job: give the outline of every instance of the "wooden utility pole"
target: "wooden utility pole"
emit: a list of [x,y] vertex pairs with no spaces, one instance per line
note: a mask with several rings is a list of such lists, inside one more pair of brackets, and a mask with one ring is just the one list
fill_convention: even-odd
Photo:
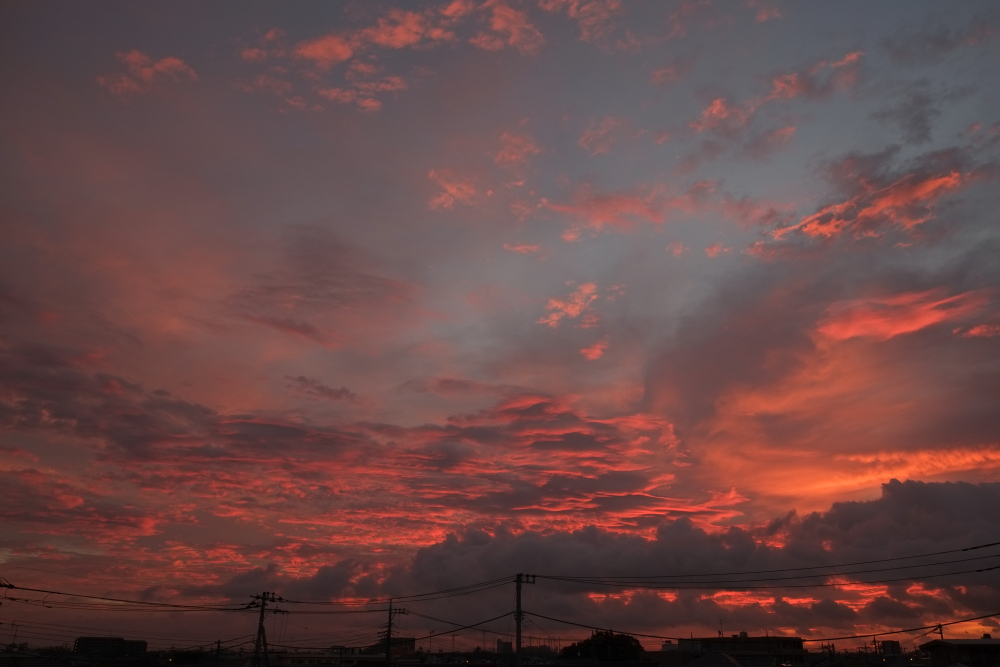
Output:
[[387,665],[391,664],[392,660],[391,644],[392,638],[392,620],[393,614],[392,603],[392,599],[389,599],[388,618],[386,634],[386,642],[385,661]]
[[258,630],[251,664],[255,667],[269,667],[268,651],[265,627],[264,623],[267,603],[269,601],[274,601],[274,594],[264,591],[258,598],[260,608]]
[[536,575],[526,575],[518,573],[515,580],[516,586],[516,599],[515,616],[516,634],[515,661],[516,667],[521,667],[522,663],[522,623],[524,614],[522,608],[522,583],[535,583]]

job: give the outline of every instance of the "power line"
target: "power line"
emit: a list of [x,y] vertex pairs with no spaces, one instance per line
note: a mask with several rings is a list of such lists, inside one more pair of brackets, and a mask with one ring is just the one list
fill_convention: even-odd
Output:
[[134,600],[65,592],[16,586],[8,582],[0,582],[0,588],[5,588],[9,590],[16,590],[53,595],[130,604],[134,605],[176,609],[181,610],[193,610],[191,609],[218,611],[242,611],[247,606],[231,607],[224,607],[220,605],[212,606],[202,605],[180,604]]
[[[514,581],[514,577],[508,576],[487,581],[436,591],[400,596],[392,596],[392,600],[402,602],[410,602],[439,599],[479,592],[505,585]],[[353,605],[360,606],[372,604],[387,604],[390,598],[372,598],[363,600],[353,599],[348,599],[313,601],[284,599],[283,602],[290,604],[321,605]]]

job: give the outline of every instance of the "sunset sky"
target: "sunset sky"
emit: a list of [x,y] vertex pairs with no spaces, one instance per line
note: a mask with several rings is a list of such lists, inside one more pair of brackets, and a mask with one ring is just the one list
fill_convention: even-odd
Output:
[[[401,596],[527,573],[592,576],[727,573],[856,562],[937,552],[1000,541],[1000,10],[996,3],[556,0],[4,3],[0,16],[4,61],[0,115],[0,577],[22,587],[174,603],[243,602],[263,590],[308,600]],[[538,583],[526,590],[526,608],[579,623],[663,635],[750,631],[824,637],[917,626],[1000,612],[1000,570],[936,578],[917,568],[909,581],[868,585],[863,574],[823,588],[647,591]],[[129,614],[56,608],[0,599],[0,645],[17,636],[40,646],[99,631],[179,646],[255,632],[254,614]],[[275,620],[288,645],[349,643],[385,621],[362,616]],[[420,606],[425,613],[471,623],[511,610],[513,587]],[[1000,565],[1000,547],[961,555],[983,559],[934,573]],[[952,627],[953,638],[1000,631],[996,618]],[[538,620],[531,633],[575,638],[586,631]],[[401,630],[413,636],[448,627],[408,616]],[[458,640],[471,648],[499,635],[478,632]]]

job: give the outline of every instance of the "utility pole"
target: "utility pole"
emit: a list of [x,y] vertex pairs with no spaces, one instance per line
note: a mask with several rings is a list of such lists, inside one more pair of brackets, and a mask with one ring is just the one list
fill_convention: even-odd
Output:
[[388,666],[392,663],[391,640],[392,642],[392,620],[393,616],[392,599],[389,599],[388,619],[386,633],[386,642],[385,661]]
[[251,608],[259,605],[260,610],[258,627],[253,656],[251,662],[252,667],[269,667],[268,651],[264,621],[268,602],[276,602],[282,598],[276,598],[273,592],[264,591],[261,595],[253,597],[255,601],[249,605]]
[[221,649],[221,640],[217,640],[217,650],[216,648],[214,667],[218,667],[218,665]]
[[515,659],[516,667],[521,667],[522,663],[522,623],[524,614],[522,610],[522,583],[535,583],[535,575],[526,575],[518,573],[515,580],[516,586],[516,603],[515,614],[516,636]]
[[408,612],[403,608],[393,608],[392,603],[392,599],[389,600],[388,619],[385,635],[385,655],[386,665],[391,664],[392,660],[392,628],[394,615],[399,614],[405,614]]

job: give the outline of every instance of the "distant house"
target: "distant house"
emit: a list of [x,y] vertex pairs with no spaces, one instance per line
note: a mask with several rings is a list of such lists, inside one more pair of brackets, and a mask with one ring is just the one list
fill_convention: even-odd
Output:
[[147,642],[138,640],[129,640],[119,637],[79,637],[74,642],[74,653],[84,656],[94,661],[115,660],[133,660],[145,658],[147,649]]
[[[764,636],[750,636],[744,631],[737,635],[701,638],[681,639],[677,642],[679,652],[698,655],[721,654],[734,659],[745,667],[777,667],[801,665],[805,664],[807,652],[804,647],[802,638],[798,637]],[[722,660],[721,656],[716,656],[715,661]]]
[[966,667],[1000,667],[1000,639],[992,639],[987,636],[981,639],[959,639],[949,640],[939,639],[920,645],[920,649],[929,653],[931,657],[932,667],[948,667],[954,665],[962,665]]

